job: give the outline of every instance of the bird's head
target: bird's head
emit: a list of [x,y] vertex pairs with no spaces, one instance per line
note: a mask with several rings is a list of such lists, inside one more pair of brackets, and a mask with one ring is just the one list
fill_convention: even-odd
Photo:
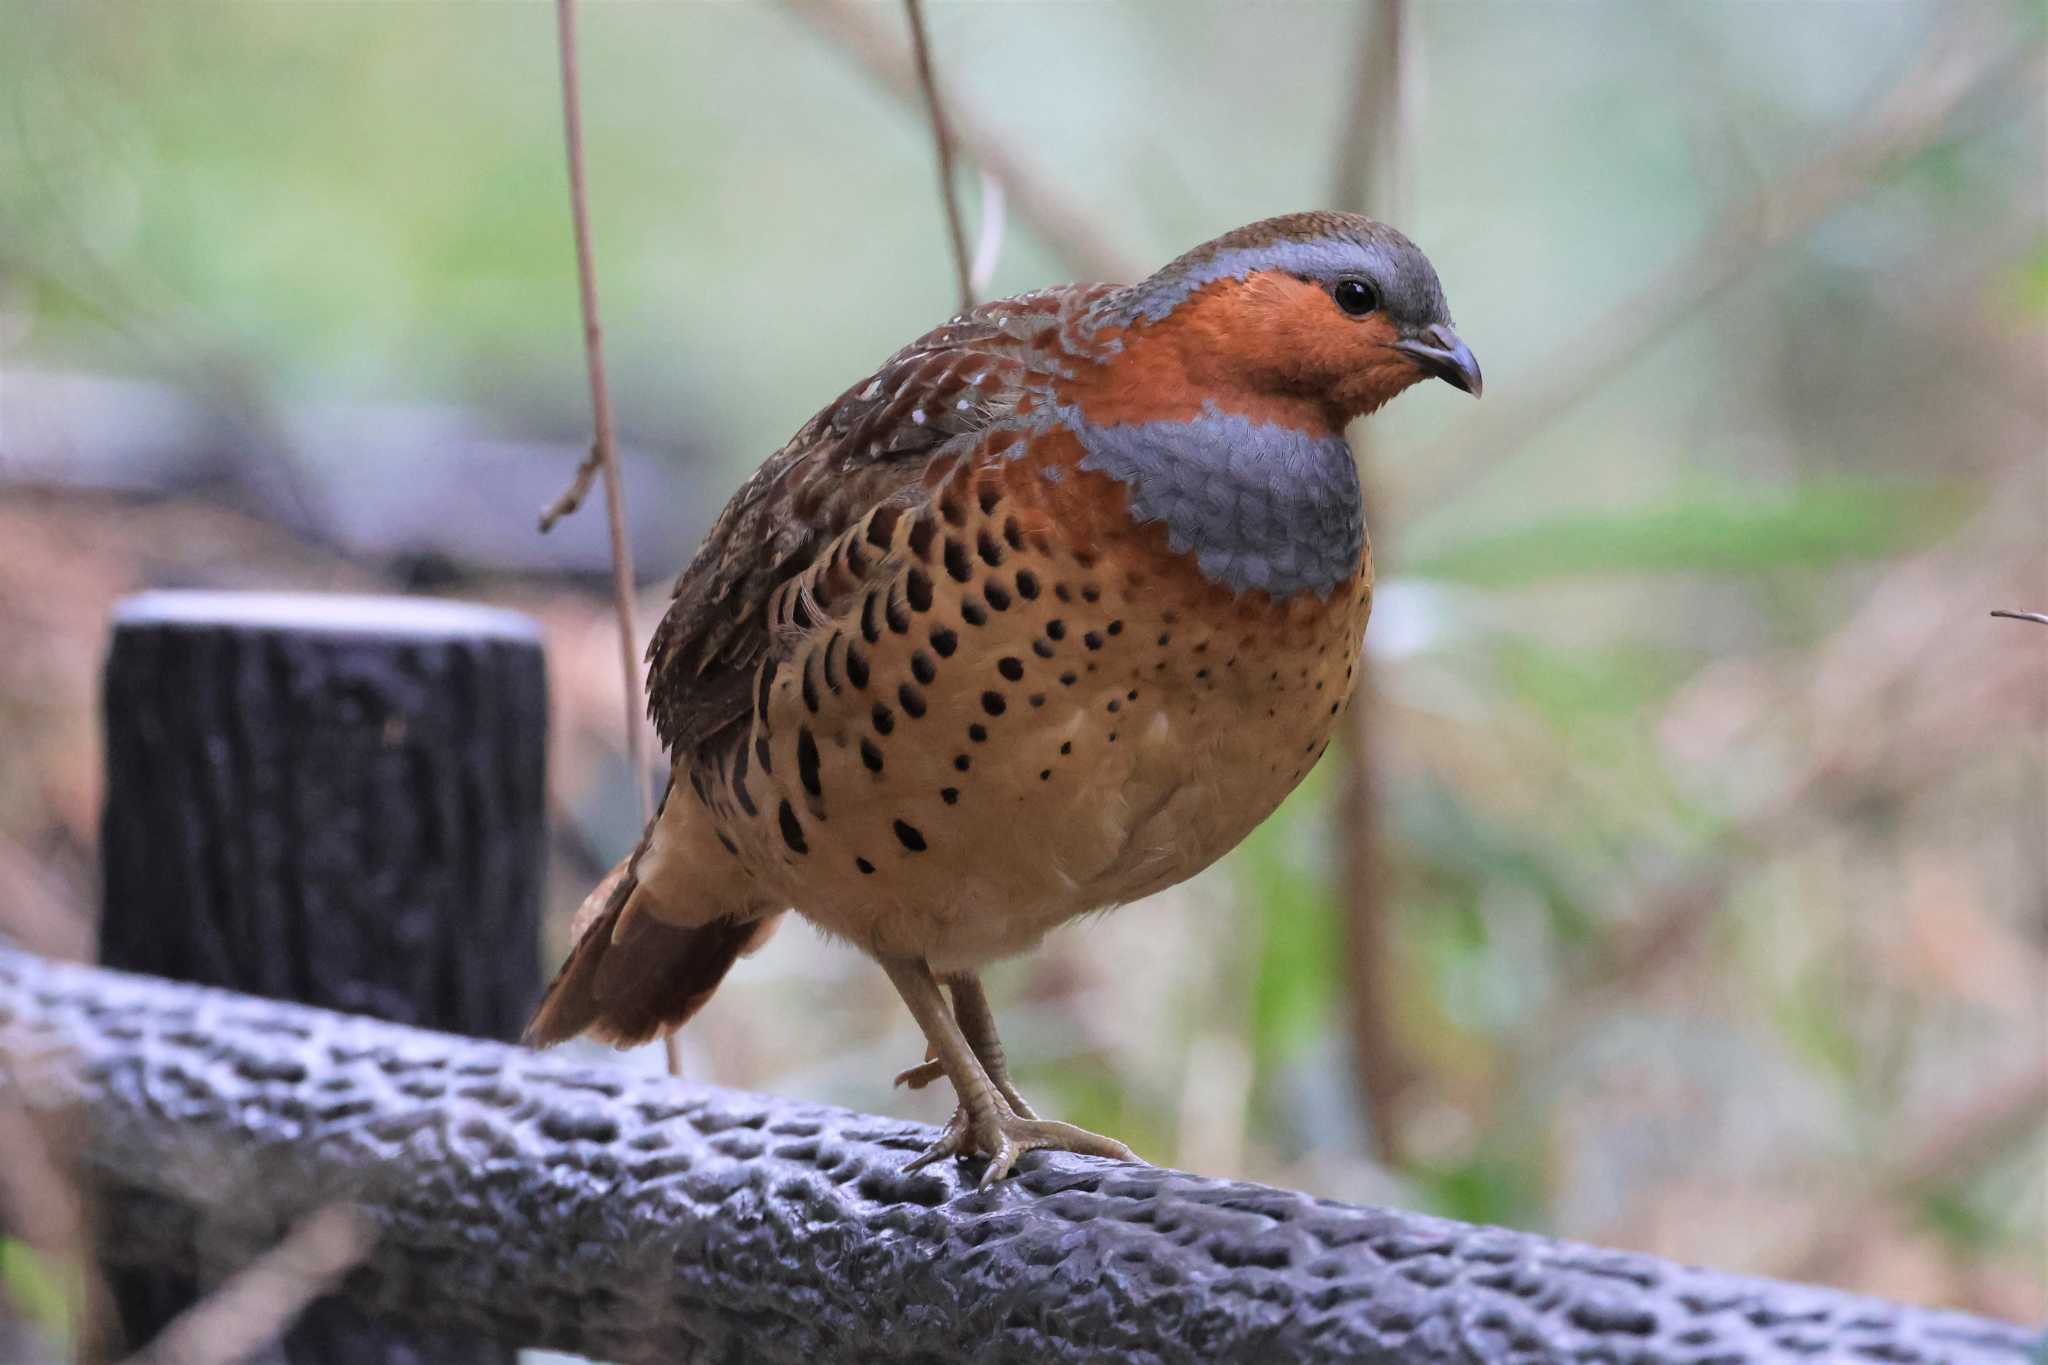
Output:
[[1139,284],[1105,301],[1105,321],[1122,327],[1131,347],[1168,346],[1191,381],[1212,393],[1236,393],[1255,405],[1305,403],[1338,424],[1373,411],[1421,379],[1437,378],[1477,397],[1482,390],[1481,368],[1454,328],[1435,270],[1419,248],[1393,228],[1361,215],[1313,211],[1269,219],[1240,228],[1183,255]]

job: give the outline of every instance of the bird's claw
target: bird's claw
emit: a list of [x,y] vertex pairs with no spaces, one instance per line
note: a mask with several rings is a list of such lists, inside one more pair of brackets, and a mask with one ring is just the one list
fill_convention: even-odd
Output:
[[946,1157],[988,1156],[989,1161],[977,1184],[984,1191],[1008,1176],[1021,1155],[1034,1150],[1065,1151],[1143,1164],[1142,1159],[1123,1143],[1067,1123],[1020,1115],[999,1100],[992,1118],[978,1125],[963,1108],[957,1108],[938,1139],[905,1167],[908,1174]]
[[940,1063],[935,1059],[928,1060],[898,1073],[892,1085],[918,1090],[944,1078],[945,1073]]
[[964,1109],[957,1108],[938,1139],[904,1167],[905,1174],[911,1174],[943,1158],[971,1153],[967,1119]]

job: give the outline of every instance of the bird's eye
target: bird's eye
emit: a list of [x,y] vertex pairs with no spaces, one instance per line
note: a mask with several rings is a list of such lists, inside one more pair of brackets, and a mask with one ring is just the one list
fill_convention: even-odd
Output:
[[1338,281],[1334,287],[1333,295],[1340,308],[1349,315],[1360,316],[1370,313],[1379,307],[1379,294],[1372,284],[1362,279],[1346,278]]

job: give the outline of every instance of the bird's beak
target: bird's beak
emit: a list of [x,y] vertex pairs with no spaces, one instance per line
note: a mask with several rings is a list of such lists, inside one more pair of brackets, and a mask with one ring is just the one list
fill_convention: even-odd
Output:
[[1413,359],[1426,373],[1476,397],[1482,394],[1483,380],[1479,364],[1467,346],[1447,324],[1432,324],[1417,336],[1393,342],[1393,348]]

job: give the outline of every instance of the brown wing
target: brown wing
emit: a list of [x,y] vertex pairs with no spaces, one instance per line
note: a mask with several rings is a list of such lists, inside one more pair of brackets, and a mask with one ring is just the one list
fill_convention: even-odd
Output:
[[775,645],[769,606],[778,589],[812,569],[836,539],[884,506],[910,506],[923,498],[933,466],[971,455],[975,435],[1010,415],[1020,397],[1050,380],[1065,348],[1057,337],[1113,285],[1055,288],[987,304],[924,335],[817,414],[748,480],[723,510],[691,565],[681,575],[648,650],[650,712],[665,745],[677,757],[708,744],[742,723],[749,709],[754,670]]

